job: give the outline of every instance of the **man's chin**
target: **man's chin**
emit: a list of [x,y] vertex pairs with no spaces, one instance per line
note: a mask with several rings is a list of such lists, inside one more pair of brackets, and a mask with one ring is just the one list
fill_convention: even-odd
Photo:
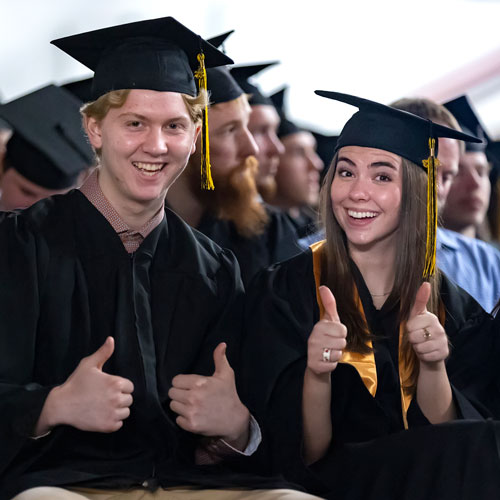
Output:
[[277,187],[276,181],[274,176],[269,175],[265,177],[257,179],[257,188],[259,193],[266,202],[271,202],[276,195]]

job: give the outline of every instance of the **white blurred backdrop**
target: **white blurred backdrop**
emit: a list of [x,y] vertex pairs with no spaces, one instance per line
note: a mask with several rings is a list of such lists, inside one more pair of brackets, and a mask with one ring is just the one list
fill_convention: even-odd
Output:
[[271,93],[286,83],[290,87],[287,104],[291,119],[326,133],[336,133],[355,110],[349,106],[327,101],[314,95],[314,89],[343,91],[387,103],[400,97],[422,95],[442,102],[467,92],[491,135],[500,139],[500,0],[304,0],[296,2],[280,0],[255,0],[248,2],[233,0],[48,0],[0,0],[0,100],[7,101],[49,83],[64,83],[91,75],[90,71],[50,44],[51,39],[117,24],[170,15],[207,38],[231,29],[236,30],[225,46],[227,54],[239,64],[279,59],[281,64],[262,73],[256,80],[265,92]]

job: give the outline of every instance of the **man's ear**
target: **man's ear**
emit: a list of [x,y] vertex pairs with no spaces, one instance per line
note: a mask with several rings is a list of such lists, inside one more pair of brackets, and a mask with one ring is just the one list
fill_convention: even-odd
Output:
[[197,145],[200,139],[201,125],[200,123],[196,128],[195,132],[194,139],[191,152],[190,154],[193,155],[196,150]]
[[93,117],[83,116],[83,123],[86,133],[93,148],[97,150],[102,148],[102,133],[101,124],[98,120]]

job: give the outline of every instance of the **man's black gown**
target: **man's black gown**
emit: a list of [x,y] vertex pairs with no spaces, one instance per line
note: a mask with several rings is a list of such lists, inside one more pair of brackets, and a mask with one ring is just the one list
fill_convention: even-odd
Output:
[[266,204],[265,206],[269,221],[262,234],[252,237],[246,237],[239,234],[233,222],[216,218],[208,212],[204,215],[197,228],[201,232],[217,243],[221,247],[229,249],[235,254],[239,264],[243,282],[246,286],[258,271],[266,268],[272,264],[283,261],[301,252],[301,248],[297,244],[298,235],[288,216],[281,211]]
[[251,411],[259,418],[265,429],[265,443],[258,458],[263,469],[280,472],[290,479],[302,483],[312,492],[336,499],[415,499],[500,498],[499,423],[483,417],[500,417],[498,362],[500,332],[491,319],[472,298],[444,277],[442,282],[441,297],[446,313],[445,329],[451,342],[451,354],[446,364],[460,421],[436,426],[430,425],[413,398],[407,414],[409,430],[404,430],[398,364],[398,343],[397,304],[386,303],[379,311],[375,309],[361,275],[352,262],[352,270],[368,325],[377,338],[373,342],[377,384],[376,393],[372,394],[353,364],[340,363],[332,374],[332,417],[333,441],[325,457],[308,469],[301,460],[302,431],[301,414],[302,385],[307,353],[307,339],[315,323],[320,319],[312,255],[309,251],[259,274],[249,288],[245,317],[247,332],[242,344],[243,376],[242,391]]
[[[176,426],[167,395],[173,376],[181,373],[211,375],[214,371],[212,352],[221,341],[227,342],[229,361],[235,365],[240,334],[243,288],[234,256],[188,226],[169,210],[161,223],[147,237],[135,253],[129,255],[109,223],[79,190],[45,200],[18,214],[4,215],[0,228],[0,498],[8,498],[19,491],[38,485],[78,484],[96,487],[133,487],[147,480],[151,486],[196,484],[201,487],[246,484],[256,485],[256,481],[229,472],[222,466],[195,466],[193,456],[200,439]],[[135,386],[130,416],[119,431],[110,434],[84,432],[68,426],[59,426],[49,435],[38,440],[29,439],[50,389],[64,382],[82,358],[96,351],[110,334],[115,340],[115,351],[104,367],[105,372],[128,378]]]

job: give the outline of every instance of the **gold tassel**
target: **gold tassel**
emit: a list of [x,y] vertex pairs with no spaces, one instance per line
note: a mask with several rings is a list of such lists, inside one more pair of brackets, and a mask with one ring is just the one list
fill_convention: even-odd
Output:
[[[214,190],[214,185],[211,173],[209,141],[208,116],[208,105],[205,105],[203,112],[201,138],[201,189]],[[197,55],[199,66],[194,75],[198,81],[198,88],[207,91],[207,75],[204,61],[205,57],[202,52]]]
[[430,154],[427,160],[423,160],[423,165],[427,170],[428,179],[427,192],[427,225],[426,248],[425,261],[424,266],[423,277],[426,281],[435,274],[436,260],[436,244],[437,222],[437,196],[436,173],[439,162],[435,155],[435,139],[429,137],[429,146]]

